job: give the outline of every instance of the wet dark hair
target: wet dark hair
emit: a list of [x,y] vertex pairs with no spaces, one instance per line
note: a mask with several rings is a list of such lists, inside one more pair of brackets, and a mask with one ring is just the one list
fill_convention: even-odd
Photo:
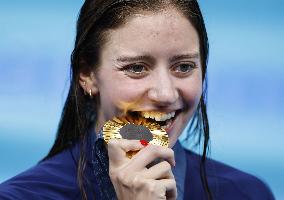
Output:
[[86,155],[83,149],[88,130],[96,121],[96,117],[97,107],[100,103],[97,97],[93,98],[89,98],[84,92],[79,83],[79,73],[83,71],[93,71],[99,66],[101,49],[107,40],[107,34],[108,30],[119,28],[123,24],[133,15],[145,12],[155,12],[165,10],[169,8],[174,8],[181,13],[192,23],[199,35],[200,50],[202,69],[203,91],[194,119],[198,122],[194,126],[203,142],[203,151],[200,166],[200,175],[208,200],[212,198],[206,177],[205,164],[209,138],[209,125],[207,115],[206,103],[207,85],[207,64],[209,45],[203,18],[198,4],[196,0],[86,0],[83,5],[80,11],[77,23],[77,32],[74,49],[71,56],[71,68],[70,87],[60,120],[55,141],[47,156],[42,160],[45,160],[57,154],[71,145],[75,142],[80,141],[81,151],[78,163],[77,178],[83,199],[87,199],[84,184],[85,180],[84,173],[86,162]]

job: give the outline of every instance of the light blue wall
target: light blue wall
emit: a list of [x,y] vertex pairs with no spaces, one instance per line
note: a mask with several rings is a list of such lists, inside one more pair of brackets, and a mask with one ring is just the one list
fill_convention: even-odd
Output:
[[[206,23],[210,40],[209,85],[208,107],[211,130],[211,157],[215,158],[256,175],[266,181],[270,186],[278,199],[284,199],[283,185],[284,169],[283,148],[284,134],[284,65],[284,55],[282,50],[284,43],[284,1],[278,0],[240,0],[236,1],[218,0],[200,0]],[[47,153],[54,139],[56,128],[68,88],[69,66],[69,58],[73,45],[75,33],[75,24],[78,11],[83,1],[74,0],[24,1],[2,1],[0,5],[0,182],[32,166]]]

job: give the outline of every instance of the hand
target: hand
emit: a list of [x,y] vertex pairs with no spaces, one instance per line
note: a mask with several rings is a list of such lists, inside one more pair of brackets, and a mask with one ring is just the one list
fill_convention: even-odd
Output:
[[[109,174],[119,200],[161,200],[176,200],[177,196],[177,192],[176,183],[172,172],[171,167],[175,165],[174,154],[173,150],[169,148],[149,144],[148,146],[144,147],[139,140],[111,139],[108,144],[109,166]],[[158,158],[165,160],[149,168],[145,167]],[[125,153],[129,151],[140,151],[130,159]]]

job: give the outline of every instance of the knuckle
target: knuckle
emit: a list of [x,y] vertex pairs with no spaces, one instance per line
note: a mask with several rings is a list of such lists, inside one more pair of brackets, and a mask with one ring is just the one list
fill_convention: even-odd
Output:
[[110,139],[108,143],[108,148],[112,148],[118,145],[119,142],[118,139]]
[[159,146],[157,145],[151,145],[149,148],[149,150],[153,156],[158,157],[163,157],[174,158],[174,153],[173,149]]
[[151,145],[149,149],[150,149],[151,153],[155,156],[161,155],[160,154],[160,149],[158,145]]
[[157,186],[154,182],[150,181],[147,183],[147,189],[150,194],[154,194],[157,190],[156,188]]
[[174,179],[170,179],[172,180],[172,184],[175,185],[176,185],[176,180]]
[[129,176],[128,176],[126,172],[119,172],[118,174],[117,172],[116,180],[117,178],[117,183],[118,181],[120,185],[121,184],[123,187],[127,188],[131,187],[132,183],[131,185],[131,180]]
[[125,175],[125,172],[118,168],[109,168],[109,175],[111,178],[111,179],[119,182],[124,179]]
[[116,177],[116,173],[115,170],[114,170],[110,168],[109,171],[109,175],[111,178],[115,178]]
[[162,162],[162,163],[164,167],[167,171],[170,170],[171,170],[171,166],[169,162],[165,161]]
[[143,186],[143,181],[142,177],[138,174],[137,174],[133,177],[132,182],[132,187],[136,188],[140,188],[141,186],[142,184]]
[[117,180],[121,181],[125,180],[126,176],[127,177],[125,172],[124,171],[120,171],[116,173],[116,176]]
[[174,179],[170,179],[170,183],[173,188],[176,188],[176,184],[177,184],[175,179],[173,178]]
[[174,153],[173,149],[168,148],[168,152],[170,157],[174,157]]

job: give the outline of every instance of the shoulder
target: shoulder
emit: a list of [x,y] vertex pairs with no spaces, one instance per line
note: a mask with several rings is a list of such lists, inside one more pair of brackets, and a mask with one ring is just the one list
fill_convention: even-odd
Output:
[[[272,193],[268,186],[263,181],[256,177],[252,175],[242,171],[218,161],[211,159],[206,159],[206,173],[209,186],[214,195],[218,199],[242,199],[269,200],[273,200],[274,198]],[[188,165],[191,169],[199,172],[200,166],[201,156],[198,155],[190,151],[186,150],[187,159]]]
[[35,166],[20,174],[0,184],[0,199],[27,199],[31,200],[36,199],[73,199],[79,196],[79,191],[77,187],[76,178],[76,162],[74,158],[74,153],[71,148],[63,151],[56,155],[51,158],[41,162]]

